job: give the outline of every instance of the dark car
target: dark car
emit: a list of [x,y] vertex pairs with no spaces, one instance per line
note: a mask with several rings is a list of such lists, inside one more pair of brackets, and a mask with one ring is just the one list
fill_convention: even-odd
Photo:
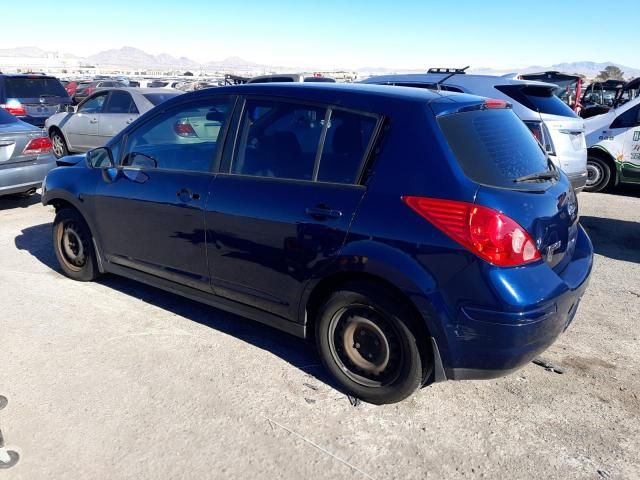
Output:
[[122,275],[263,322],[300,337],[314,338],[324,364],[344,391],[373,403],[398,402],[424,384],[450,379],[495,378],[521,367],[549,346],[571,323],[591,273],[593,250],[589,239],[579,223],[576,197],[565,174],[557,170],[525,126],[504,102],[463,94],[384,86],[294,83],[224,87],[182,95],[145,114],[107,144],[82,156],[62,158],[69,167],[54,169],[46,178],[42,203],[56,207],[53,232],[54,250],[66,276],[87,282],[106,272]]
[[97,80],[99,81],[87,82],[82,82],[76,86],[76,90],[73,96],[73,101],[77,104],[81,102],[94,92],[99,89],[110,88],[123,88],[127,86],[122,83],[114,80]]
[[23,121],[40,127],[44,126],[46,119],[59,111],[65,110],[66,106],[72,103],[70,98],[60,81],[55,77],[39,74],[0,74],[0,107]]
[[43,130],[18,119],[0,108],[0,196],[15,194],[32,194],[40,186],[47,173],[56,166],[55,158],[52,153],[52,146],[51,142]]

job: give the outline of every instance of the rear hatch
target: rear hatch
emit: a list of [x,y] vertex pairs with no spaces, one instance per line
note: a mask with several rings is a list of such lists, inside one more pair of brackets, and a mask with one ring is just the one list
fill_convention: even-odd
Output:
[[489,109],[481,108],[438,116],[438,122],[458,163],[467,177],[479,185],[475,203],[501,212],[516,222],[528,232],[543,260],[558,272],[563,270],[573,255],[578,231],[578,214],[577,199],[565,175],[557,169],[520,119],[508,108]]
[[[547,152],[555,163],[568,173],[580,173],[586,171],[586,160],[587,156],[585,136],[584,121],[573,112],[570,107],[555,95],[553,85],[525,84],[513,84],[511,85],[499,85],[495,88],[529,109],[538,113],[540,118],[549,134],[551,141],[545,144]],[[534,133],[535,127],[535,122],[525,122]]]
[[27,117],[31,117],[35,119],[41,119],[43,124],[45,119],[62,110],[63,106],[72,103],[66,91],[58,79],[40,75],[26,75],[24,76],[9,76],[5,77],[5,88],[8,105],[12,100],[19,102],[23,107]]

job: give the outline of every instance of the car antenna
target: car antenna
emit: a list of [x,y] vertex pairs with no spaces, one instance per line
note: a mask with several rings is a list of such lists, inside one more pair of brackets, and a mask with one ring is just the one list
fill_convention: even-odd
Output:
[[469,65],[463,68],[430,68],[427,73],[431,74],[432,73],[444,73],[448,74],[437,82],[435,83],[437,91],[441,91],[441,85],[447,80],[457,74],[464,74],[465,72],[470,67]]

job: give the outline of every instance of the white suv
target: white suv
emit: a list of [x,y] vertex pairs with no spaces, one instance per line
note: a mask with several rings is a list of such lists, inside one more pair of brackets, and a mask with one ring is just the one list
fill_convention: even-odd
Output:
[[432,69],[426,74],[410,74],[375,76],[362,81],[362,83],[435,89],[439,86],[441,90],[459,92],[506,100],[512,104],[514,113],[528,126],[532,133],[544,147],[553,162],[564,170],[577,193],[584,188],[587,177],[587,153],[584,120],[579,117],[553,93],[557,85],[541,82],[517,80],[494,76],[465,74],[462,70]]

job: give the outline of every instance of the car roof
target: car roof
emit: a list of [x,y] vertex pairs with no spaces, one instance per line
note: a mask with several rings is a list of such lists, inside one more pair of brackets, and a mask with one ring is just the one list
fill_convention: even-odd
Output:
[[262,83],[226,86],[209,89],[200,90],[186,94],[191,98],[196,98],[209,96],[213,93],[218,94],[245,94],[283,96],[302,96],[309,100],[315,99],[319,101],[330,102],[341,96],[348,97],[354,95],[362,97],[381,98],[391,98],[408,102],[431,103],[445,98],[449,99],[456,96],[464,97],[467,101],[480,100],[480,97],[450,92],[438,92],[426,89],[415,89],[382,85],[369,85],[358,83],[285,82],[281,83]]
[[40,78],[51,79],[55,79],[58,78],[52,75],[49,75],[37,73],[0,73],[0,77],[21,78]]
[[555,87],[555,84],[531,80],[522,80],[497,76],[487,75],[465,74],[456,74],[452,76],[446,73],[420,73],[416,74],[396,74],[373,76],[363,80],[363,83],[405,82],[410,83],[436,83],[446,78],[445,84],[456,85],[466,85],[476,82],[494,85],[531,85]]

